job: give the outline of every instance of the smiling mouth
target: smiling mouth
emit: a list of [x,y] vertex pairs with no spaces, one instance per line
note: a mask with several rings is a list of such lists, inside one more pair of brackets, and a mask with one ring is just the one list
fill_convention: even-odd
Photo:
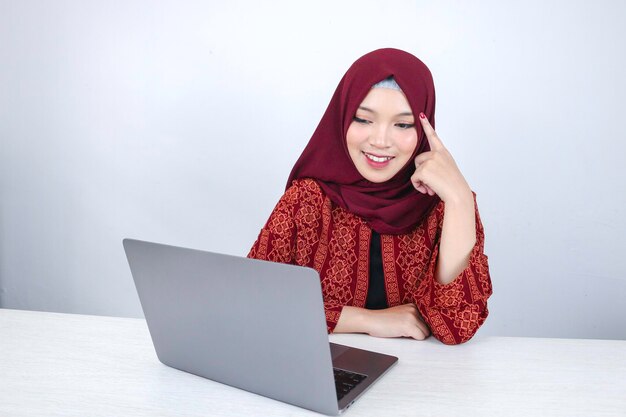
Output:
[[362,153],[370,160],[377,163],[384,163],[389,161],[395,157],[391,156],[378,156],[364,152]]

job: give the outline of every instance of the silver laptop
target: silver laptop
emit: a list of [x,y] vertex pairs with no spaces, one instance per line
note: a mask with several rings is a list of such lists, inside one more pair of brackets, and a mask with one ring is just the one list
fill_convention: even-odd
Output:
[[123,244],[159,361],[171,367],[281,401],[329,415],[337,415],[348,407],[397,361],[396,357],[330,343],[328,339],[319,275],[314,269],[226,255],[129,239],[124,239]]

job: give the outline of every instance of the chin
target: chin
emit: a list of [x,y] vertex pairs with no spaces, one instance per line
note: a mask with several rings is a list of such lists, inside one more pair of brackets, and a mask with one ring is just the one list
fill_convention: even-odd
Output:
[[393,174],[392,176],[386,175],[371,175],[370,173],[366,173],[365,175],[362,173],[360,174],[367,180],[373,183],[383,183],[387,181],[393,177]]

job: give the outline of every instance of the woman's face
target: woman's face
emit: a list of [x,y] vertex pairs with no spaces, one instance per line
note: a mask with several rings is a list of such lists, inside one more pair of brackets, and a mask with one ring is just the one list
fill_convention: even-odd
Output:
[[415,126],[416,121],[405,95],[400,91],[387,88],[372,88],[358,108],[348,129],[346,137],[348,152],[359,173],[366,179],[375,183],[381,183],[390,179],[404,167],[411,157],[417,145],[417,132]]

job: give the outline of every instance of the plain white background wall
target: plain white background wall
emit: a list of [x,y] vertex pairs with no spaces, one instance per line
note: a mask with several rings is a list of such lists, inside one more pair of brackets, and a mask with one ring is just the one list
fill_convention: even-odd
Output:
[[283,190],[288,173],[315,128],[341,76],[354,60],[370,50],[389,46],[408,50],[424,60],[433,73],[437,90],[437,130],[478,195],[495,292],[490,303],[491,315],[481,332],[487,334],[568,337],[626,338],[626,213],[624,108],[626,61],[626,3],[619,1],[521,1],[517,2],[409,1],[292,2],[90,1],[0,0],[0,303],[1,307],[126,316],[142,316],[120,241],[126,236],[240,255],[245,255]]

